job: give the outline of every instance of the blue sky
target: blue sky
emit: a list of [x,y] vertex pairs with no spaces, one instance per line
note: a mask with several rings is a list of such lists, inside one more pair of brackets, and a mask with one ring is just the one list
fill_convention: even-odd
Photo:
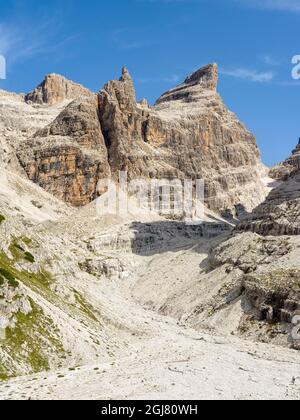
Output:
[[152,102],[163,92],[181,81],[192,71],[210,62],[218,62],[221,71],[219,90],[229,108],[238,115],[245,124],[256,136],[265,163],[271,165],[286,158],[295,146],[300,135],[299,100],[300,84],[291,77],[292,57],[300,53],[300,0],[85,0],[22,0],[7,0],[1,4],[0,17],[0,53],[5,55],[7,62],[7,81],[0,80],[0,88],[20,92],[27,92],[40,82],[45,74],[55,72],[81,83],[95,91],[99,90],[107,80],[119,77],[121,66],[126,65],[134,76],[138,98],[145,97]]

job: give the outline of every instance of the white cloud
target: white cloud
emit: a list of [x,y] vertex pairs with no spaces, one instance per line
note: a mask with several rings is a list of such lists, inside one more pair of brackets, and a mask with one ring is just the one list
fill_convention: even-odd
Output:
[[266,83],[271,82],[274,78],[276,73],[272,72],[260,72],[256,70],[241,68],[228,70],[228,69],[221,68],[220,70],[220,74],[244,80],[247,80],[253,82],[262,83]]

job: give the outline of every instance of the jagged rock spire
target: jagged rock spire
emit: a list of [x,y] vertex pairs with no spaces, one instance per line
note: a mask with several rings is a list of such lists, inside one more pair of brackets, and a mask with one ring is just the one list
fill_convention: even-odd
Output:
[[99,93],[98,95],[100,103],[100,108],[104,101],[105,103],[105,97],[115,98],[118,102],[122,110],[129,110],[136,107],[136,100],[134,84],[131,76],[129,72],[126,67],[122,67],[122,74],[119,80],[113,80],[109,81]]
[[128,70],[124,65],[122,69],[122,74],[120,79],[118,79],[122,82],[126,82],[127,81],[132,82],[132,78]]

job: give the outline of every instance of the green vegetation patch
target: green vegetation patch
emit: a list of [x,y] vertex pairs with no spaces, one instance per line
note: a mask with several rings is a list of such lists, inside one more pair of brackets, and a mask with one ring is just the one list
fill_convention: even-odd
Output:
[[99,321],[93,312],[93,308],[92,307],[79,292],[74,289],[73,290],[76,301],[82,312],[92,320],[98,323]]
[[0,216],[0,226],[6,219],[1,213]]
[[20,240],[15,238],[12,242],[9,247],[9,250],[13,257],[15,261],[22,261],[22,260],[26,261],[30,263],[34,263],[35,261],[35,259],[33,255],[29,252],[24,249],[23,246],[21,246],[19,242]]
[[19,285],[18,281],[17,281],[12,273],[4,268],[0,267],[0,281],[0,285],[3,285],[4,284],[4,280],[6,279],[11,287],[13,288],[17,288]]
[[39,246],[38,242],[30,238],[23,236],[18,239],[25,244],[28,248],[35,249],[39,248]]
[[29,262],[32,263],[36,262],[35,261],[35,259],[33,255],[29,252],[25,252],[24,255],[24,259]]
[[0,252],[0,276],[8,281],[12,287],[17,287],[17,281],[21,281],[23,283],[27,286],[36,291],[42,291],[49,292],[49,287],[54,281],[50,273],[48,273],[45,269],[41,269],[38,273],[32,273],[24,270],[20,270],[16,269],[14,265],[14,261],[7,257],[6,253]]
[[1,274],[0,276],[0,287],[4,285],[5,281],[5,280]]
[[14,366],[23,365],[27,365],[32,373],[36,373],[49,370],[49,353],[53,353],[53,355],[65,355],[65,351],[58,335],[58,332],[51,319],[45,316],[42,309],[31,300],[30,301],[32,312],[27,315],[20,313],[15,315],[16,324],[14,328],[6,328],[6,338],[0,343],[1,349],[8,356],[6,365],[1,364],[0,372],[0,376],[3,380],[16,375],[18,373]]

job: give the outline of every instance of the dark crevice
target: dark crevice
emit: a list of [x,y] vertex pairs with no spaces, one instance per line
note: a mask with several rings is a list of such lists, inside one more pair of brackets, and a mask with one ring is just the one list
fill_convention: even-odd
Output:
[[110,136],[109,130],[102,130],[103,138],[104,136],[105,145],[109,153],[109,151],[112,145],[112,142]]
[[147,136],[148,132],[148,127],[149,123],[148,120],[147,120],[142,123],[142,138],[145,143],[148,143],[148,140]]

